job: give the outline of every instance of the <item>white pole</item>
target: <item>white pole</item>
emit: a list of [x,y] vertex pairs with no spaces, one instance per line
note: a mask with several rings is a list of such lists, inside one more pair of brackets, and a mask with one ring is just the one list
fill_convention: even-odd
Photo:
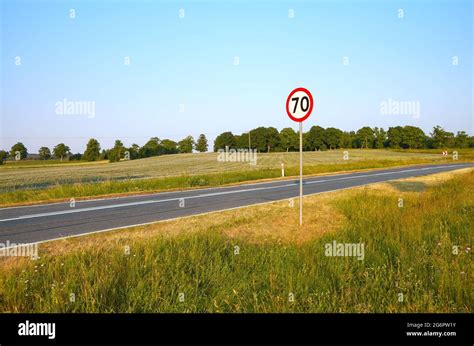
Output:
[[301,121],[300,124],[300,128],[299,126],[300,134],[300,226],[302,225],[303,215],[303,169],[302,160],[303,162],[302,148],[303,126]]
[[284,164],[284,163],[281,164],[282,170],[282,177],[285,177]]

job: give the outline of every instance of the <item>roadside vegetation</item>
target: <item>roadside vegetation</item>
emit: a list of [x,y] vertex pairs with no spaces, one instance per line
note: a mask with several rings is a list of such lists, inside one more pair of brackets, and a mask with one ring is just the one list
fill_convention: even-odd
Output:
[[[40,259],[0,258],[0,311],[5,312],[438,312],[473,312],[472,233],[474,226],[474,172],[471,168],[460,171],[402,180],[330,193],[305,197],[304,226],[298,227],[298,205],[296,199],[293,209],[287,201],[192,217],[123,230],[40,244]],[[353,257],[326,257],[324,245],[335,241],[339,243],[363,243],[365,247],[364,260]]]
[[[62,163],[36,166],[31,164],[23,165],[19,163],[5,165],[0,170],[0,206],[7,206],[39,202],[64,201],[74,198],[85,198],[123,194],[132,194],[198,187],[209,187],[268,179],[281,177],[281,164],[285,163],[285,177],[297,176],[299,172],[298,164],[299,154],[294,152],[282,153],[263,153],[258,155],[257,164],[253,166],[246,162],[219,162],[217,153],[167,155],[145,159],[109,164],[102,162],[67,164]],[[421,153],[408,151],[400,152],[389,150],[372,150],[352,149],[347,151],[347,160],[345,160],[345,150],[338,150],[311,152],[304,152],[304,175],[310,175],[357,170],[392,167],[414,164],[466,162],[474,161],[474,149],[459,149],[459,160],[453,161],[452,157],[444,157],[438,152],[431,151]]]

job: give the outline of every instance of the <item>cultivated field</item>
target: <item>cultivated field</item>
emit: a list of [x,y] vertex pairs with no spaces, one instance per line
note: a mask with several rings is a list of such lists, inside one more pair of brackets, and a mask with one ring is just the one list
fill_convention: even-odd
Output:
[[[0,167],[0,206],[43,201],[62,200],[66,199],[126,193],[135,193],[201,186],[213,186],[269,178],[281,177],[281,162],[285,163],[287,176],[298,175],[299,153],[280,153],[258,154],[257,164],[253,166],[246,162],[218,162],[216,153],[205,153],[203,154],[188,154],[168,155],[144,159],[114,163],[102,162],[87,163],[31,162],[10,162]],[[422,163],[454,162],[451,157],[442,157],[439,151],[403,151],[350,149],[348,160],[344,160],[343,150],[304,153],[304,174],[315,174],[348,170],[377,168]],[[459,150],[459,161],[474,160],[474,150]]]
[[[438,312],[473,312],[472,231],[474,227],[474,169],[465,169],[461,171],[408,179],[319,195],[305,197],[305,222],[303,227],[298,227],[298,204],[293,207],[286,201],[177,220],[113,232],[40,244],[40,259],[8,258],[0,259],[0,311],[5,312]],[[355,257],[327,257],[324,246],[334,241],[341,243],[364,243],[365,252],[361,260]]]

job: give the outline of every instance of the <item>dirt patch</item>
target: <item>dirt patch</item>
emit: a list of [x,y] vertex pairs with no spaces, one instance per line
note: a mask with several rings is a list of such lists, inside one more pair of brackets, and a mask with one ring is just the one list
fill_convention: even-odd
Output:
[[[342,213],[331,203],[337,194],[331,194],[329,195],[317,195],[304,198],[303,226],[299,225],[299,198],[282,202],[255,207],[255,210],[242,210],[242,212],[249,213],[248,218],[249,222],[245,222],[232,224],[224,230],[224,234],[232,238],[238,238],[249,242],[258,243],[270,241],[275,241],[281,243],[292,243],[301,244],[320,236],[325,233],[334,231],[341,227],[346,220]],[[339,191],[337,195],[343,195]]]

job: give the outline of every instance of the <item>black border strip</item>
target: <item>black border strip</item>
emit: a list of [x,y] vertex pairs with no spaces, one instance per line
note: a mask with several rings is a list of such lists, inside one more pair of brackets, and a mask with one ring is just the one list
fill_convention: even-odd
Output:
[[[135,345],[152,344],[202,344],[211,345],[234,344],[267,344],[276,345],[280,344],[295,345],[301,344],[320,345],[411,345],[473,345],[474,340],[473,331],[474,322],[472,314],[1,314],[0,319],[0,346],[11,345],[32,344],[36,345],[123,344]],[[26,321],[39,323],[55,322],[55,339],[51,340],[46,336],[18,336],[18,325]],[[407,336],[407,332],[419,331],[423,332],[427,331],[456,332],[456,336]],[[455,327],[435,327],[435,323],[456,323]],[[421,324],[420,328],[407,327],[408,322]],[[427,328],[429,322],[431,327]]]

